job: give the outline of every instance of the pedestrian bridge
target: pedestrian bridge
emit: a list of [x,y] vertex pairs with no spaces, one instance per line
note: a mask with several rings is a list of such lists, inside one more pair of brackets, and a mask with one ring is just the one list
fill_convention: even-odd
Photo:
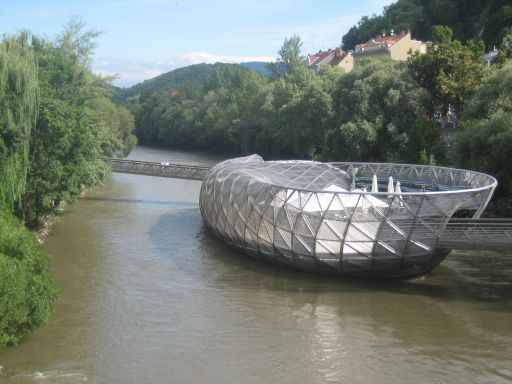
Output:
[[[512,251],[512,219],[470,219],[452,218],[448,223],[438,243],[438,248],[468,250],[498,250]],[[103,159],[112,166],[112,172],[151,176],[183,179],[196,180],[200,181],[203,180],[210,167],[205,166],[174,164],[163,164],[156,162],[152,162],[132,160],[126,160],[110,158]]]
[[439,248],[467,250],[485,249],[486,250],[507,250],[512,251],[512,219],[487,219],[483,218],[475,219],[468,219],[452,218],[448,223],[438,244]]
[[174,164],[163,164],[155,162],[151,162],[132,160],[126,160],[110,158],[106,158],[105,161],[111,165],[113,172],[152,176],[196,180],[203,180],[210,167],[201,166]]

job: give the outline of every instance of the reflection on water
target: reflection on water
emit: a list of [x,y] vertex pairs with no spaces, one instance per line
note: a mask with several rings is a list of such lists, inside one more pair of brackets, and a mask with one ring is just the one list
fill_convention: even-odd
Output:
[[[18,346],[0,351],[0,362],[6,373],[0,380],[6,383],[199,383],[316,383],[335,382],[358,383],[439,383],[472,382],[506,383],[512,381],[509,359],[512,353],[512,254],[454,253],[430,275],[410,281],[381,282],[324,276],[289,270],[254,260],[226,246],[210,234],[203,223],[197,203],[200,182],[115,174],[106,183],[65,212],[45,246],[50,254],[54,277],[63,294],[49,323]],[[168,159],[180,163],[210,164],[218,160],[197,154],[138,148],[132,158],[157,161]]]

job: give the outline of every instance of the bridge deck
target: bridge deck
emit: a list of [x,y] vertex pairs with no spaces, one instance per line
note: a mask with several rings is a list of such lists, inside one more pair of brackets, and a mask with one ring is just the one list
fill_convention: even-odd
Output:
[[[468,250],[512,250],[512,219],[451,219],[445,229],[438,245],[439,248]],[[197,180],[203,180],[209,168],[204,166],[185,165],[175,164],[163,165],[159,163],[132,160],[110,159],[104,160],[112,166],[113,172],[163,177]]]
[[203,180],[210,167],[200,166],[175,164],[163,165],[159,163],[132,160],[110,159],[105,159],[105,161],[111,165],[113,172],[135,174],[142,175],[184,179],[197,180]]
[[440,240],[439,248],[469,250],[512,250],[512,219],[456,219],[452,218],[448,224]]

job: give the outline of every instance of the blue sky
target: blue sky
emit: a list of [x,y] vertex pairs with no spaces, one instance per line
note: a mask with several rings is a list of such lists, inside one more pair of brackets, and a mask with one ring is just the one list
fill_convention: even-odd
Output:
[[113,83],[120,86],[128,86],[176,68],[198,63],[258,61],[269,61],[275,59],[284,39],[296,34],[302,38],[304,54],[339,46],[343,35],[364,15],[380,14],[385,6],[396,0],[320,0],[316,1],[306,0],[123,0],[0,0],[0,34],[17,32],[22,29],[28,29],[36,34],[53,38],[74,15],[80,17],[87,23],[87,28],[104,31],[98,39],[92,66],[93,72],[111,75],[116,73],[121,77]]

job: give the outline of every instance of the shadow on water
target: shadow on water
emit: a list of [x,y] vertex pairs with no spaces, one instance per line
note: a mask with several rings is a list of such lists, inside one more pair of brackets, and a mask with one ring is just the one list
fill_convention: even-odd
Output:
[[410,280],[375,280],[315,274],[287,268],[254,259],[228,246],[211,234],[202,219],[199,209],[179,209],[168,214],[161,215],[150,231],[151,242],[160,249],[167,250],[169,257],[178,269],[196,280],[211,284],[218,288],[232,284],[249,288],[286,291],[315,292],[384,292],[402,295],[417,295],[429,298],[457,301],[472,301],[483,304],[484,308],[495,311],[512,312],[512,256],[508,254],[488,259],[484,256],[465,254],[455,254],[454,260],[448,260],[428,275]]

